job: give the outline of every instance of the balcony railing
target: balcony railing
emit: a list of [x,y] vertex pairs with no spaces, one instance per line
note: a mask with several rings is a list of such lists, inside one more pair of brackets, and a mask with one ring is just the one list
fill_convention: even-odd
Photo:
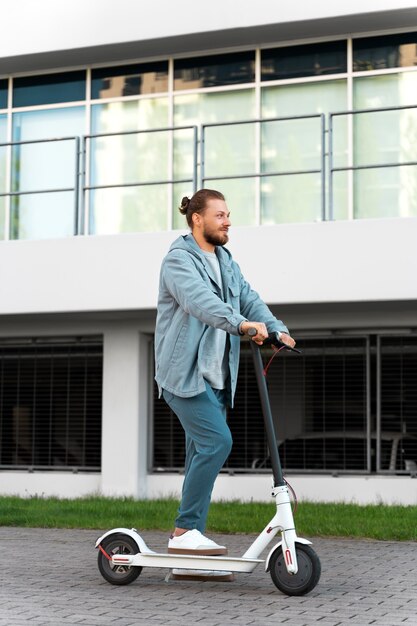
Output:
[[[19,238],[17,227],[22,197],[38,194],[71,194],[73,208],[67,208],[67,222],[72,221],[74,235],[94,234],[94,228],[90,227],[91,194],[104,190],[163,186],[168,192],[167,220],[164,229],[175,227],[172,220],[173,192],[176,185],[183,185],[186,192],[216,182],[255,180],[253,224],[264,223],[261,205],[261,186],[266,179],[272,190],[269,202],[273,204],[282,177],[298,179],[301,184],[287,187],[291,203],[297,212],[306,175],[316,176],[310,187],[308,220],[328,220],[366,217],[352,207],[358,195],[358,178],[363,171],[394,170],[417,165],[417,151],[412,137],[417,137],[417,120],[411,117],[417,105],[330,113],[226,122],[111,133],[0,143],[0,153],[5,153],[4,182],[0,192],[0,200],[5,197],[5,238]],[[49,176],[30,174],[32,165],[28,146],[60,145],[73,142],[72,168],[68,150],[53,150],[43,166],[45,170],[53,162]],[[417,186],[417,179],[408,178],[407,215],[417,215],[413,190]],[[378,126],[375,122],[382,115],[395,115],[395,120],[382,132],[377,132]],[[335,200],[335,177],[339,174],[347,177],[346,190],[342,185],[342,194]],[[390,194],[397,194],[398,207],[404,176],[398,176],[390,188]],[[48,179],[48,185],[25,189],[25,181]],[[159,141],[164,147],[162,160],[151,146]],[[372,186],[367,182],[367,193],[378,193],[378,181],[372,180]],[[130,137],[138,137],[136,144],[127,151],[124,146]],[[132,159],[140,159],[141,167],[134,162],[129,175],[123,174]],[[372,115],[371,130],[358,119],[367,120],[366,115]],[[310,123],[304,142],[302,123]],[[117,141],[116,151],[107,147],[113,138]],[[343,211],[339,209],[340,202],[351,207]],[[371,151],[374,157],[366,163],[366,155]],[[188,132],[187,140],[182,143],[181,135]],[[228,147],[228,155],[221,154],[224,146]],[[240,141],[245,132],[250,141]],[[141,151],[138,147],[140,140],[146,147]],[[56,185],[56,178],[66,183]],[[277,221],[285,222],[285,215]],[[182,167],[185,156],[188,163]],[[341,120],[341,130],[336,128]],[[36,172],[41,171],[38,162]],[[101,150],[96,148],[102,142]]]

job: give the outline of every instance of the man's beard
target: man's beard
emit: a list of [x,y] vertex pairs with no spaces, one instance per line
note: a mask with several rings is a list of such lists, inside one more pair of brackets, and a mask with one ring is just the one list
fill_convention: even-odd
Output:
[[205,229],[203,232],[203,236],[206,242],[212,245],[217,246],[223,246],[229,241],[228,233],[224,231],[220,233],[216,232],[209,232]]

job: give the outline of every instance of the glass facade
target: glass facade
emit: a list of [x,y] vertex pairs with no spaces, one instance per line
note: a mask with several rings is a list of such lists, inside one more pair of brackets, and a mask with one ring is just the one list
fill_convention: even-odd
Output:
[[[182,196],[191,194],[197,186],[218,187],[225,193],[235,226],[337,219],[416,216],[416,174],[415,155],[417,76],[415,65],[416,33],[324,42],[170,60],[80,70],[48,75],[19,77],[11,79],[12,103],[8,99],[8,78],[0,79],[0,138],[12,137],[15,145],[0,150],[0,199],[0,238],[35,238],[161,230],[186,227],[177,207]],[[408,106],[401,110],[329,117],[334,112]],[[41,142],[41,140],[77,136],[86,149],[76,158],[74,141]],[[353,61],[347,51],[352,45]]]

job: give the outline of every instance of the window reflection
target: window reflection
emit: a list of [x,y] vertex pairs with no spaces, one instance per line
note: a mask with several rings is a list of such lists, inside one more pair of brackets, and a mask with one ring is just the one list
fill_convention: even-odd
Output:
[[332,42],[285,47],[263,50],[262,55],[261,76],[263,81],[292,78],[324,75],[345,72],[347,71],[347,44],[346,40]]
[[100,68],[92,70],[91,93],[91,99],[129,96],[164,92],[168,90],[168,61],[158,63],[140,64],[106,68]]
[[353,71],[367,71],[399,67],[412,67],[417,65],[417,33],[406,33],[394,35],[373,37],[353,40]]
[[253,82],[255,79],[255,55],[254,51],[231,54],[215,55],[206,57],[181,59],[175,61],[174,66],[174,90],[193,89]]

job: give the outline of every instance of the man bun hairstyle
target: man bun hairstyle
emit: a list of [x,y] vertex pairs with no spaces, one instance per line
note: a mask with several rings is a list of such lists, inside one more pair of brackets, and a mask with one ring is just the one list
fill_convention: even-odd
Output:
[[193,225],[192,217],[193,213],[203,213],[207,206],[208,201],[211,199],[225,200],[224,195],[219,191],[208,189],[202,189],[198,191],[190,198],[186,196],[182,198],[180,207],[179,208],[180,213],[186,216],[187,222],[191,229]]

